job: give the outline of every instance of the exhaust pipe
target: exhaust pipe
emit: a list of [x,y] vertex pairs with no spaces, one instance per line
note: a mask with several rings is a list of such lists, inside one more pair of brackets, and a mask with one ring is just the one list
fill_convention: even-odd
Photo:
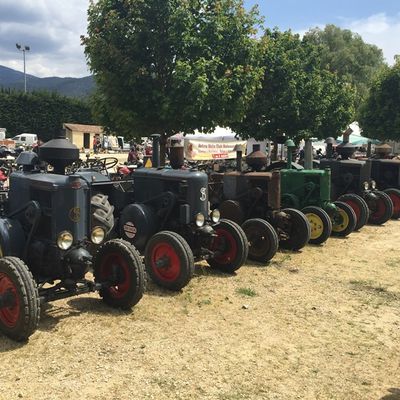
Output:
[[153,134],[151,136],[153,144],[152,155],[152,166],[155,168],[159,168],[160,166],[160,135],[158,134]]
[[243,151],[242,146],[238,145],[236,145],[234,149],[236,152],[236,170],[237,172],[241,172],[243,171],[242,166],[242,156]]

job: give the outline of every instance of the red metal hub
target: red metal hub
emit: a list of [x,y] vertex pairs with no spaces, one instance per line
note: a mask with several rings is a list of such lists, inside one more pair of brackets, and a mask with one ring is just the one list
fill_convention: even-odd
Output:
[[12,293],[14,297],[14,304],[11,306],[7,306],[0,309],[0,319],[5,326],[12,328],[17,324],[20,314],[20,301],[15,284],[9,277],[9,276],[3,273],[0,273],[0,295],[4,296],[8,293]]

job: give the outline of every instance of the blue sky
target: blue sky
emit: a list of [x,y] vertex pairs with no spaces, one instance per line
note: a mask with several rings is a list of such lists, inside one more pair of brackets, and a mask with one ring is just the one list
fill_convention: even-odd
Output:
[[303,30],[316,24],[325,24],[332,23],[336,25],[345,25],[350,21],[366,19],[372,15],[385,14],[389,17],[400,13],[400,0],[322,0],[318,1],[314,0],[244,0],[247,6],[259,5],[260,13],[266,17],[266,25],[270,27],[278,26],[281,29]]
[[[21,71],[23,68],[22,55],[15,47],[16,42],[30,46],[31,50],[27,55],[27,73],[42,77],[49,76],[84,76],[89,74],[79,36],[86,33],[86,12],[90,0],[0,0],[0,64]],[[276,26],[282,30],[291,29],[296,32],[303,33],[315,26],[323,27],[329,22],[360,34],[367,43],[375,44],[383,50],[387,61],[393,63],[394,54],[400,54],[400,0],[274,0],[244,0],[246,5],[250,7],[258,2],[261,14],[265,16],[266,26],[271,27]]]

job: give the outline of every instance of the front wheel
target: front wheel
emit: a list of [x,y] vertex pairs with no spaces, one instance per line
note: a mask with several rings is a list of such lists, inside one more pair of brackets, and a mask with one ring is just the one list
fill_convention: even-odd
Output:
[[324,243],[330,236],[332,232],[332,224],[331,220],[329,216],[322,208],[313,206],[309,206],[302,209],[302,213],[306,216],[309,222],[311,230],[311,234],[309,242],[311,244],[318,245]]
[[161,231],[151,237],[146,246],[145,253],[145,263],[148,274],[155,283],[170,290],[178,291],[187,285],[194,275],[194,259],[192,251],[184,238],[175,232],[165,231]]
[[355,230],[357,221],[357,218],[353,208],[346,202],[337,201],[333,203],[336,206],[337,210],[334,214],[332,218],[332,236],[338,236],[343,237],[347,236]]
[[353,210],[355,214],[357,219],[355,229],[356,231],[360,230],[363,226],[367,224],[369,216],[369,209],[367,204],[363,198],[358,195],[354,193],[348,193],[339,197],[337,201],[343,202],[349,205]]
[[390,188],[383,191],[389,196],[392,201],[393,205],[393,212],[392,219],[399,219],[400,217],[400,189]]
[[100,291],[100,295],[105,303],[112,307],[116,308],[129,309],[139,302],[142,297],[145,290],[145,284],[146,280],[144,267],[139,252],[129,243],[121,239],[113,239],[103,244],[95,255],[94,266],[94,274],[96,282],[102,284],[102,288]]
[[246,261],[249,251],[249,245],[245,233],[239,225],[232,221],[224,219],[221,219],[218,224],[214,228],[217,236],[213,240],[211,248],[216,254],[212,259],[208,260],[209,265],[213,268],[218,269],[224,272],[232,273],[241,267]]
[[279,239],[275,230],[271,224],[262,219],[254,218],[255,219],[250,219],[244,222],[242,228],[247,238],[249,245],[249,252],[248,257],[252,260],[264,263],[269,261],[273,258],[277,251],[279,246]]
[[381,225],[387,222],[392,217],[393,211],[393,204],[391,199],[388,194],[380,191],[375,191],[377,192],[372,192],[379,198],[376,200],[372,200],[369,204],[371,212],[370,211],[369,223],[376,225]]
[[24,262],[18,258],[14,257],[5,257],[0,259],[0,331],[10,338],[17,341],[25,341],[34,333],[38,326],[40,315],[40,301],[36,283]]
[[290,208],[286,208],[281,211],[286,214],[286,219],[284,222],[283,227],[284,235],[285,237],[280,240],[280,245],[283,249],[294,250],[299,250],[305,246],[309,242],[311,234],[311,229],[308,220],[304,214],[298,210]]

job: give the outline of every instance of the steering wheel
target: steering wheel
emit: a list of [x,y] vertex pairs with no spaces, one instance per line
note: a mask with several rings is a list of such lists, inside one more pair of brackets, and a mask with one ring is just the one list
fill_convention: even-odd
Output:
[[100,159],[96,159],[96,160],[92,165],[92,167],[99,167],[101,171],[102,170],[106,170],[114,168],[119,162],[119,161],[117,158],[113,157],[107,157]]

